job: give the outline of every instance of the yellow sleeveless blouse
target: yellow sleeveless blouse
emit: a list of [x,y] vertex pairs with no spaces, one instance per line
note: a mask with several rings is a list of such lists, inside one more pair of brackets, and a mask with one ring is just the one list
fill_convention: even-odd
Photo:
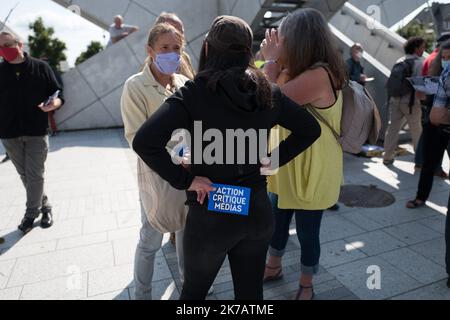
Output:
[[[322,132],[320,138],[310,147],[290,162],[278,170],[277,174],[269,177],[268,182],[268,191],[278,195],[278,208],[285,209],[324,210],[332,206],[337,203],[340,192],[340,188],[343,182],[343,152],[335,137],[329,128],[323,123],[317,119],[321,127]],[[343,99],[341,90],[339,91],[336,103],[331,107],[324,109],[315,108],[339,134],[342,113]],[[276,146],[290,135],[290,131],[279,126],[272,130],[271,134],[270,143],[271,147]]]

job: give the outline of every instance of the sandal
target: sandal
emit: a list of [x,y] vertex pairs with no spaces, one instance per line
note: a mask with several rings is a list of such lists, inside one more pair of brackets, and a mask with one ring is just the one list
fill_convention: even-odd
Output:
[[264,283],[275,281],[279,280],[283,278],[282,270],[282,266],[276,267],[271,267],[267,265],[266,264],[266,268],[270,270],[278,270],[278,271],[274,276],[270,276],[264,277],[263,282]]
[[309,286],[307,287],[300,285],[300,286],[297,292],[294,300],[299,300],[300,297],[304,289],[312,289],[312,295],[310,300],[313,300],[315,296],[314,290],[313,286]]
[[425,206],[425,202],[423,202],[419,203],[417,199],[410,201],[407,202],[406,207],[410,209],[415,209]]

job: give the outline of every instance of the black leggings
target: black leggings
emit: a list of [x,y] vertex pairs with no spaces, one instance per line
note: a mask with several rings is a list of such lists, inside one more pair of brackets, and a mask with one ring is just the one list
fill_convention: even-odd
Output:
[[449,138],[448,135],[442,133],[439,128],[428,123],[423,128],[423,151],[424,161],[420,177],[417,194],[416,198],[422,201],[426,201],[428,198],[432,189],[435,170],[439,165],[449,142]]
[[273,221],[270,202],[265,187],[257,191],[252,190],[249,213],[248,217],[212,212],[208,211],[206,205],[200,206],[194,199],[195,195],[188,195],[188,203],[190,207],[186,223],[184,236],[185,278],[180,300],[204,300],[220,269],[227,255],[229,260],[234,287],[235,300],[263,300],[263,280],[266,255],[273,230]]
[[447,209],[446,224],[445,231],[446,251],[445,259],[447,275],[448,274],[450,278],[450,194],[449,197]]

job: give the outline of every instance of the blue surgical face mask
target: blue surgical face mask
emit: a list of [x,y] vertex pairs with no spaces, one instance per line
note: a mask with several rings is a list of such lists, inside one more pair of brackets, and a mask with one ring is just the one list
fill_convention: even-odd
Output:
[[450,65],[450,60],[442,60],[442,66],[444,70],[448,68],[446,67],[449,67]]
[[155,64],[158,70],[162,73],[167,75],[171,75],[177,72],[180,66],[181,58],[179,54],[175,52],[169,52],[171,53],[159,54],[156,55]]

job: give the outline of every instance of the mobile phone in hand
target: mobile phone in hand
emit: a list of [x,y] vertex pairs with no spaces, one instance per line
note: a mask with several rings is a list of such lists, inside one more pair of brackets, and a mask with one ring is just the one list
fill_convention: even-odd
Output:
[[51,101],[55,99],[59,96],[60,90],[57,90],[54,94],[49,97],[44,103],[44,106],[48,105]]

